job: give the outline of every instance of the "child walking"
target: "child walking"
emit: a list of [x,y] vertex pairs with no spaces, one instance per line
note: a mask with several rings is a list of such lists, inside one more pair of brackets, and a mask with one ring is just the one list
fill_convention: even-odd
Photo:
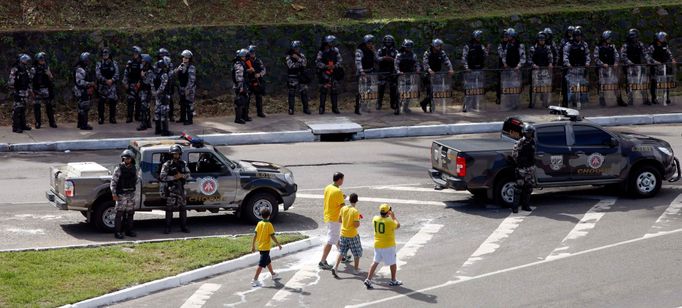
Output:
[[338,278],[337,272],[339,265],[346,255],[349,249],[353,256],[355,273],[359,272],[359,262],[363,252],[361,241],[357,230],[360,224],[361,215],[355,204],[358,202],[358,194],[352,193],[349,198],[350,205],[346,205],[341,209],[339,221],[341,224],[341,230],[339,244],[339,253],[334,268],[331,270],[333,277]]
[[261,216],[264,218],[257,224],[252,242],[252,252],[256,252],[256,244],[258,244],[257,248],[260,253],[260,258],[255,275],[252,281],[252,287],[258,287],[262,285],[258,278],[263,268],[267,267],[273,280],[276,280],[280,278],[278,274],[274,272],[271,263],[270,253],[271,245],[271,241],[274,241],[281,251],[282,248],[275,236],[275,231],[273,226],[269,219],[271,214],[268,209],[261,209]]

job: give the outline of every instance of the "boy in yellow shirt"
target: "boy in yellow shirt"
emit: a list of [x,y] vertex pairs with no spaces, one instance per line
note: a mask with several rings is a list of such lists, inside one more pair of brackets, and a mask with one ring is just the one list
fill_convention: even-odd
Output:
[[372,278],[379,263],[382,262],[386,265],[390,265],[391,279],[388,286],[399,286],[403,283],[395,278],[397,269],[396,260],[396,253],[395,230],[401,227],[392,210],[388,204],[380,204],[380,215],[373,218],[374,234],[374,258],[367,277],[364,281],[365,286],[369,289],[373,289],[373,285]]
[[341,224],[341,230],[338,248],[339,248],[339,254],[334,268],[331,270],[332,274],[335,278],[339,278],[336,273],[343,258],[347,253],[349,249],[353,256],[355,273],[359,272],[359,262],[363,252],[359,234],[357,229],[360,225],[361,214],[356,207],[356,203],[358,202],[358,194],[352,193],[349,198],[350,205],[344,206],[341,210],[339,220]]
[[345,197],[340,187],[343,185],[344,179],[344,174],[340,172],[336,172],[333,176],[333,183],[326,186],[324,190],[324,221],[327,228],[327,237],[325,245],[323,247],[323,253],[318,266],[321,269],[327,270],[332,269],[331,265],[327,263],[327,258],[333,245],[339,246],[341,224],[339,223],[340,211],[344,204]]
[[269,210],[265,208],[261,210],[261,216],[264,218],[257,224],[252,242],[252,252],[256,252],[256,243],[258,244],[257,248],[260,253],[260,258],[255,275],[252,281],[252,287],[262,286],[258,278],[263,268],[267,267],[273,280],[280,279],[279,275],[273,271],[270,255],[271,244],[271,240],[275,242],[275,243],[281,251],[282,248],[275,236],[275,231],[272,223],[268,220],[271,214]]

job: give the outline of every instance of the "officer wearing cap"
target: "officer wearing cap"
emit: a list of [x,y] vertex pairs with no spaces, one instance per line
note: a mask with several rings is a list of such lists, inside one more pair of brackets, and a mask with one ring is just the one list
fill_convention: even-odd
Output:
[[513,213],[518,213],[518,208],[521,204],[523,211],[531,211],[529,204],[533,188],[535,176],[535,152],[536,148],[535,141],[535,127],[527,123],[522,127],[522,136],[515,144],[512,151],[512,158],[515,165],[516,183],[514,190],[514,198],[512,206]]
[[126,149],[121,154],[121,163],[115,168],[110,185],[113,200],[116,202],[115,208],[116,212],[115,221],[115,238],[121,239],[126,235],[134,238],[136,234],[133,230],[133,225],[135,205],[135,192],[139,179],[135,163],[135,156],[131,149]]
[[171,231],[171,227],[174,209],[178,209],[180,218],[181,232],[189,233],[187,226],[186,198],[184,185],[190,176],[190,171],[186,162],[181,159],[182,155],[182,149],[180,145],[175,144],[170,147],[169,151],[171,158],[163,164],[160,172],[161,190],[162,195],[166,200],[166,205],[165,226],[164,233],[168,235]]

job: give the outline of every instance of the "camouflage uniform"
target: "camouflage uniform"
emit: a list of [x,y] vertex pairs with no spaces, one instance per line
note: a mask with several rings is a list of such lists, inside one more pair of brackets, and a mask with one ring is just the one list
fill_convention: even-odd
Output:
[[[644,65],[651,63],[651,59],[647,49],[642,42],[629,40],[624,43],[621,49],[621,59],[624,65],[625,65],[624,69],[626,72],[627,77],[627,72],[628,66],[639,65]],[[628,100],[628,104],[632,105],[634,100],[634,95],[632,91],[629,86],[625,88]],[[647,91],[641,91],[642,96],[645,104],[650,104],[649,97]]]
[[[573,67],[577,68],[590,66],[591,61],[588,43],[581,40],[574,40],[564,45],[563,53],[563,62],[565,66],[569,68]],[[572,94],[570,92],[570,85],[569,80],[566,80],[567,103],[571,101],[572,106],[580,108],[589,102],[588,93]],[[565,75],[565,79],[572,75],[568,69]],[[576,99],[574,98],[577,94],[580,105],[577,105]]]
[[193,124],[193,119],[196,84],[196,67],[190,62],[187,64],[181,63],[174,71],[174,73],[177,77],[179,85],[180,107],[180,120],[184,122],[187,125]]
[[93,128],[88,125],[88,117],[91,106],[91,101],[94,84],[94,81],[90,75],[86,71],[87,68],[80,61],[75,70],[75,84],[73,88],[73,93],[78,102],[78,128],[87,130]]
[[154,74],[151,68],[147,68],[142,71],[144,75],[141,80],[141,85],[139,89],[139,95],[140,107],[138,108],[139,112],[140,122],[140,127],[138,127],[138,130],[144,130],[151,127],[150,104],[152,97],[152,87],[154,83]]
[[[190,172],[185,161],[180,159],[176,161],[171,159],[163,164],[160,174],[160,179],[164,185],[164,196],[166,199],[166,216],[165,220],[166,226],[166,230],[169,231],[171,226],[173,214],[173,210],[177,208],[179,211],[181,227],[183,231],[187,230],[186,221],[187,217],[185,191],[184,185],[186,180],[190,177]],[[182,172],[183,178],[179,180],[175,180],[175,175]]]
[[[395,62],[398,52],[392,44],[391,46],[382,46],[376,53],[376,61],[378,64],[379,79],[377,103],[376,108],[379,111],[382,107],[382,103],[386,89],[387,84],[389,88],[389,100],[391,109],[399,109],[399,103],[397,83],[397,78],[395,68]],[[385,57],[391,58],[387,60],[382,59]]]
[[122,83],[127,86],[126,96],[127,96],[127,122],[129,123],[133,121],[133,115],[135,120],[139,121],[139,118],[141,106],[140,92],[141,82],[141,73],[143,65],[141,57],[137,57],[139,58],[128,60],[125,66]]
[[443,49],[437,52],[433,52],[433,46],[426,51],[424,53],[422,60],[424,71],[427,77],[423,81],[424,86],[426,89],[426,98],[419,103],[425,111],[427,104],[430,108],[431,113],[435,108],[433,100],[433,93],[431,85],[431,80],[429,75],[429,70],[436,72],[440,72],[444,64],[448,71],[452,70],[453,66],[446,53]]
[[11,68],[8,85],[13,91],[14,99],[12,117],[13,123],[12,127],[14,132],[21,132],[24,130],[31,130],[26,124],[25,112],[26,106],[29,101],[29,96],[32,89],[32,77],[31,70],[23,64],[18,64]]
[[246,71],[245,66],[245,62],[238,58],[234,60],[233,67],[233,87],[235,91],[235,122],[243,124],[247,119],[243,118],[247,111],[245,111],[249,99],[248,94],[248,86],[246,83],[245,73]]
[[[338,85],[339,81],[336,80],[334,74],[334,69],[340,68],[342,63],[342,57],[338,48],[336,47],[331,47],[327,50],[319,49],[316,59],[316,65],[319,71],[320,95],[320,100],[319,113],[322,114],[325,112],[325,107],[327,94],[330,94],[333,113],[339,113],[338,108]],[[332,70],[327,68],[328,65],[332,66]]]
[[54,116],[54,113],[56,105],[53,99],[53,92],[52,75],[48,66],[47,63],[41,64],[37,62],[32,69],[33,81],[33,92],[35,97],[34,106],[34,116],[36,124],[36,128],[40,128],[41,124],[41,104],[45,105],[47,115],[49,124],[53,128],[57,127]]
[[126,234],[131,235],[133,227],[135,204],[135,196],[136,186],[139,180],[134,160],[130,167],[126,166],[124,162],[117,166],[113,174],[110,184],[110,189],[118,198],[115,207],[116,212],[115,223],[115,232],[120,234],[125,229]]
[[306,56],[302,53],[298,52],[298,60],[293,56],[294,52],[292,49],[285,58],[287,67],[287,76],[288,100],[289,114],[294,114],[294,106],[296,94],[299,93],[304,113],[309,113],[308,107],[307,84],[301,83],[301,75],[304,74],[303,70],[305,70],[307,63]]
[[155,127],[155,134],[162,134],[165,136],[169,135],[168,129],[169,123],[169,85],[168,87],[169,78],[165,68],[158,67],[154,69],[152,94],[155,98],[155,109],[154,113]]
[[[650,56],[650,64],[657,64],[652,67],[651,78],[651,83],[650,87],[651,99],[653,104],[659,103],[657,96],[657,69],[663,69],[668,70],[668,74],[672,73],[669,69],[664,66],[664,64],[671,62],[674,58],[672,53],[670,47],[667,42],[654,41],[652,45],[647,48],[647,52]],[[662,102],[666,104],[670,104],[670,98],[669,89],[666,89],[667,95],[665,95],[667,98],[667,102]]]
[[529,203],[535,181],[535,142],[533,138],[521,137],[514,146],[512,152],[512,158],[515,163],[516,184],[514,190],[514,199],[512,207],[515,213],[517,211],[520,204],[524,210],[530,210]]
[[[619,52],[615,44],[608,44],[602,43],[594,49],[593,55],[595,64],[598,68],[600,76],[602,74],[603,66],[607,65],[610,67],[617,65],[621,61]],[[603,91],[599,91],[599,100],[601,106],[606,106],[605,95]],[[617,94],[618,105],[623,105],[620,89]]]
[[[255,71],[252,73],[248,73],[249,79],[249,98],[253,96],[255,99],[257,114],[260,117],[265,117],[265,114],[263,112],[263,96],[265,93],[265,82],[263,78],[266,73],[266,68],[264,64],[260,58],[256,58],[252,56],[247,62],[247,67],[252,67]],[[246,117],[248,117],[248,109],[249,104],[247,104],[246,111]],[[258,77],[255,75],[258,74]]]
[[[551,46],[547,44],[541,45],[538,42],[529,48],[528,61],[532,68],[534,65],[539,67],[539,69],[546,69],[554,64],[554,60]],[[529,108],[534,108],[536,104],[536,98],[542,102],[543,107],[549,107],[549,93],[544,93],[537,95],[533,91],[533,73],[531,73],[531,77],[529,91],[529,95],[530,99]]]
[[[119,68],[117,62],[110,58],[105,60],[99,61],[96,64],[96,78],[99,84],[98,91],[99,96],[98,109],[98,121],[101,125],[104,121],[105,103],[109,102],[109,123],[116,123],[116,104],[118,100],[116,84],[119,78]],[[112,85],[106,85],[107,80],[111,80],[113,81]]]

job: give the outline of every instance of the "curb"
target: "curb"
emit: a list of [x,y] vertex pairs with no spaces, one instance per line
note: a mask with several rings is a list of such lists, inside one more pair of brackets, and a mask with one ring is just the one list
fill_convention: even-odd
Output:
[[[176,287],[198,280],[252,266],[258,263],[259,255],[255,253],[251,253],[235,259],[197,269],[174,276],[161,279],[149,282],[100,296],[72,304],[61,306],[74,308],[87,307],[98,307],[107,305],[144,296],[154,292]],[[297,252],[303,250],[308,249],[321,243],[320,238],[314,237],[283,245],[281,250],[272,250],[272,256],[276,257]]]

